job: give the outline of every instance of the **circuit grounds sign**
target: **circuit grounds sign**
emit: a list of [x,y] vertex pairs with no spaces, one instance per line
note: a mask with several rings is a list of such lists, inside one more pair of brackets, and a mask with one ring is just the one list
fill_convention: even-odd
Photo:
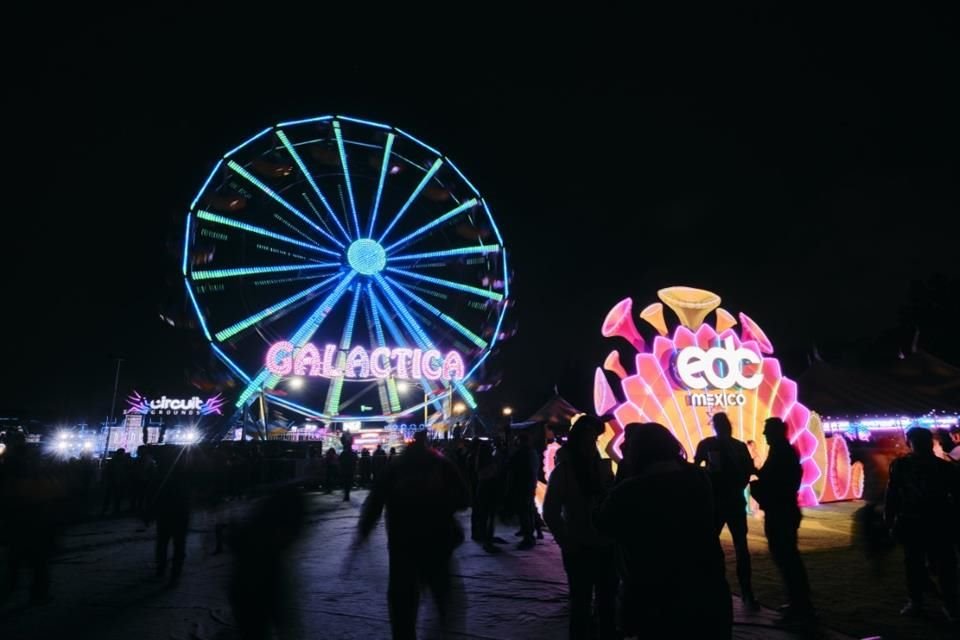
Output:
[[[423,378],[430,380],[459,381],[465,377],[465,366],[463,356],[454,350],[443,353],[434,349],[423,350],[419,349],[379,347],[369,350],[362,346],[355,346],[347,350],[343,350],[335,344],[327,344],[321,349],[311,342],[299,347],[288,341],[281,341],[273,344],[266,353],[265,366],[270,373],[279,376],[291,375],[329,378],[417,380]],[[338,362],[338,355],[340,351],[346,351],[346,357]]]
[[127,408],[124,414],[145,415],[222,415],[222,410],[225,400],[220,394],[203,400],[197,396],[186,398],[173,398],[165,395],[158,399],[149,399],[134,391],[127,399]]

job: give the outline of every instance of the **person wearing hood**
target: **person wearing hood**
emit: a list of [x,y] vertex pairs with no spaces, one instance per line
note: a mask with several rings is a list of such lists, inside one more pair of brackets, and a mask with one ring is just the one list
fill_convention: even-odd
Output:
[[[557,463],[550,477],[543,507],[543,517],[560,548],[568,581],[570,608],[569,634],[572,640],[597,637],[603,640],[614,637],[618,580],[616,569],[616,558],[613,540],[599,533],[593,523],[593,512],[600,504],[613,482],[609,468],[603,465],[595,443],[603,427],[602,420],[589,416],[583,416],[572,426],[568,442],[557,452]],[[597,634],[594,631],[591,616],[594,597],[598,616]]]

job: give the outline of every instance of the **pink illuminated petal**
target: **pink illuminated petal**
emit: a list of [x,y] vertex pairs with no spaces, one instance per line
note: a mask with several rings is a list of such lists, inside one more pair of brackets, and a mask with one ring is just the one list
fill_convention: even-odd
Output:
[[818,505],[819,503],[812,488],[808,486],[802,487],[798,493],[798,504],[802,507],[813,507]]
[[695,336],[696,344],[702,349],[706,350],[716,345],[718,337],[716,331],[711,325],[703,324],[696,331]]
[[594,387],[594,404],[596,414],[600,415],[604,414],[616,405],[616,399],[603,371],[600,367],[595,370]]
[[674,333],[673,339],[674,347],[678,351],[690,346],[695,346],[697,343],[695,335],[686,326],[678,326]]
[[745,314],[741,312],[739,316],[741,323],[741,333],[744,341],[753,339],[757,341],[763,353],[771,355],[774,351],[772,345],[766,335],[754,321]]
[[601,332],[604,337],[612,337],[616,336],[624,338],[639,351],[644,351],[645,341],[639,333],[631,316],[632,306],[632,299],[626,298],[615,305],[608,313],[601,328]]
[[615,409],[613,413],[618,423],[624,427],[631,423],[640,422],[640,423],[648,421],[639,408],[629,401],[622,404]]
[[674,353],[674,343],[669,339],[658,336],[659,337],[654,338],[652,352],[658,360],[662,362],[665,355],[668,359]]
[[793,443],[794,446],[802,460],[804,460],[813,456],[819,444],[817,438],[808,431],[805,430],[800,432],[798,436]]

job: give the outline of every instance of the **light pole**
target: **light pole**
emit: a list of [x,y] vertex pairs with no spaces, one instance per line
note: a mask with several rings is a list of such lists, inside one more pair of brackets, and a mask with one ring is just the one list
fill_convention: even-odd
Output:
[[117,357],[116,362],[115,381],[113,393],[109,423],[105,429],[104,448],[102,458],[106,459],[109,449],[109,442],[111,431],[113,427],[115,419],[115,408],[119,384],[120,369],[123,358]]

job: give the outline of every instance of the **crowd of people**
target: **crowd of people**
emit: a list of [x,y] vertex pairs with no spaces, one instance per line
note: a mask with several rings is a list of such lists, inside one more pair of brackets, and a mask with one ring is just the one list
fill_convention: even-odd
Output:
[[[263,491],[270,476],[258,443],[227,447],[142,446],[133,458],[120,449],[103,464],[96,494],[97,461],[89,458],[64,461],[45,456],[16,436],[8,437],[0,466],[0,500],[6,517],[0,527],[0,543],[9,546],[5,594],[14,592],[24,568],[32,568],[31,603],[44,603],[50,596],[49,562],[61,528],[87,516],[93,503],[103,518],[127,512],[155,527],[155,574],[175,586],[182,576],[191,511],[200,507],[219,514],[223,503],[259,495],[242,519],[215,516],[216,554],[228,547],[236,565],[229,595],[243,637],[262,638],[283,630],[284,559],[305,526],[305,491],[342,492],[347,503],[356,487],[370,490],[361,508],[353,553],[367,540],[385,511],[389,559],[388,609],[394,639],[416,638],[420,591],[430,591],[446,629],[457,630],[458,607],[450,581],[453,551],[467,539],[455,514],[470,508],[470,537],[493,555],[509,543],[497,534],[497,522],[514,523],[518,551],[534,550],[547,527],[560,550],[569,592],[569,638],[576,639],[675,637],[679,625],[685,634],[708,638],[730,638],[733,619],[731,597],[719,535],[726,526],[733,540],[740,597],[746,610],[759,608],[753,589],[747,531],[748,495],[759,504],[770,556],[780,571],[788,601],[780,610],[784,626],[814,629],[817,616],[797,538],[802,515],[796,499],[803,471],[783,420],[769,417],[763,429],[768,452],[758,469],[750,446],[734,438],[730,418],[722,412],[712,416],[715,436],[701,440],[691,461],[669,429],[654,423],[627,425],[618,469],[596,449],[606,417],[583,416],[576,421],[556,456],[540,515],[533,501],[538,483],[544,481],[541,442],[527,430],[506,430],[490,439],[429,440],[422,431],[402,450],[355,451],[351,434],[342,434],[341,450],[309,448],[302,475]],[[903,545],[909,600],[902,614],[919,615],[935,575],[944,613],[951,622],[958,618],[956,553],[960,546],[960,467],[947,456],[937,456],[931,431],[916,427],[905,434],[911,452],[893,461],[885,490],[874,487],[863,510],[881,510],[885,536]]]

